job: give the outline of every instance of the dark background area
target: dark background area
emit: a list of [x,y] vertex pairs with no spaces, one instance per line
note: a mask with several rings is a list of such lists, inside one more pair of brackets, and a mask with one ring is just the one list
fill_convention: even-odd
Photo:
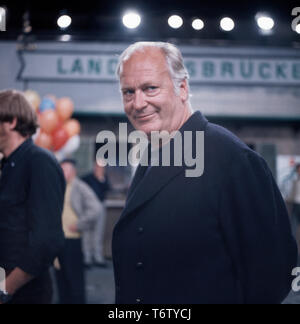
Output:
[[[7,26],[7,32],[0,34],[0,39],[15,39],[22,33],[24,13],[28,13],[32,29],[31,34],[38,40],[58,40],[60,35],[66,33],[72,35],[72,40],[107,41],[158,40],[172,40],[176,38],[177,42],[181,42],[197,44],[203,42],[235,42],[240,44],[283,45],[289,45],[300,41],[300,36],[291,30],[292,17],[291,12],[293,8],[300,7],[300,0],[278,1],[255,0],[249,1],[234,1],[230,0],[224,1],[217,0],[201,1],[179,0],[156,0],[148,1],[134,0],[64,1],[28,1],[0,0],[0,5],[8,8]],[[260,35],[254,17],[259,11],[268,12],[275,21],[274,34],[267,36]],[[122,24],[122,16],[127,9],[135,9],[142,15],[142,24],[135,30],[127,30]],[[63,31],[59,30],[56,21],[62,11],[67,12],[73,19],[71,27]],[[228,16],[235,20],[236,24],[234,31],[227,33],[219,29],[219,21],[223,16]],[[184,20],[184,26],[178,30],[171,29],[166,22],[170,14],[180,14]],[[200,31],[195,31],[191,26],[192,19],[196,17],[203,19],[206,27]]]

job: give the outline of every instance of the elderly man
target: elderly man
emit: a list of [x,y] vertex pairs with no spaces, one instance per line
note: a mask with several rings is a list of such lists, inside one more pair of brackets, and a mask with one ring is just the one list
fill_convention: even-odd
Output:
[[[165,43],[138,43],[131,46],[121,55],[118,70],[125,111],[134,127],[150,136],[153,131],[184,132],[189,131],[193,134],[203,130],[205,143],[204,156],[204,173],[199,177],[186,177],[187,165],[155,166],[139,166],[132,184],[124,211],[114,231],[113,248],[117,303],[174,304],[183,303],[281,303],[291,288],[291,273],[296,264],[297,254],[285,206],[271,173],[264,160],[228,131],[207,121],[200,112],[192,113],[189,97],[188,74],[184,66],[181,54],[175,46]],[[195,141],[190,146],[195,149]]]
[[14,91],[2,91],[0,95],[0,151],[4,156],[1,167],[0,190],[0,267],[6,271],[6,291],[0,291],[0,303],[27,304],[52,303],[52,285],[48,271],[54,259],[62,249],[64,240],[61,219],[63,207],[65,188],[65,182],[63,173],[54,156],[49,152],[34,145],[31,136],[36,132],[37,124],[37,118],[32,108],[21,93]]

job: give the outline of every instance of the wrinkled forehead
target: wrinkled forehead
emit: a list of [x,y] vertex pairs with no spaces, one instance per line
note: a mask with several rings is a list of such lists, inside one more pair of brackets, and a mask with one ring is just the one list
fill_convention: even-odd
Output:
[[163,53],[160,49],[156,48],[145,48],[142,50],[137,51],[130,56],[129,59],[123,62],[123,67],[122,72],[120,78],[129,77],[132,75],[142,73],[140,74],[162,73],[169,72],[169,71],[166,59]]

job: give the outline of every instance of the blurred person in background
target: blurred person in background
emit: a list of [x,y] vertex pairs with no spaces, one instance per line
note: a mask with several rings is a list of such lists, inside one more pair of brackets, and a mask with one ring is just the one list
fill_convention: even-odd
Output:
[[96,221],[98,216],[102,209],[98,199],[89,186],[77,177],[76,161],[72,159],[66,159],[61,162],[61,166],[63,170],[67,184],[62,220],[65,237],[65,248],[59,256],[55,263],[56,273],[60,304],[86,304],[85,287],[84,268],[82,248],[82,235],[85,231],[89,231]]
[[37,130],[37,118],[35,112],[21,93],[13,90],[0,92],[0,151],[4,156],[1,162],[0,197],[0,265],[6,272],[6,291],[0,291],[0,303],[23,304],[48,304],[52,302],[52,284],[48,270],[54,259],[62,249],[64,241],[61,220],[65,189],[65,180],[61,168],[51,153],[34,145],[31,137]]
[[291,190],[289,195],[287,198],[287,202],[291,204],[291,208],[292,220],[294,222],[295,232],[295,236],[297,240],[298,248],[298,254],[300,250],[300,164],[295,165],[295,172],[296,174],[294,179],[292,183]]
[[95,163],[93,172],[90,173],[83,177],[82,180],[87,183],[97,196],[102,206],[101,212],[99,213],[97,221],[94,225],[89,231],[85,231],[83,241],[84,241],[83,248],[84,258],[86,267],[89,267],[94,265],[100,267],[105,267],[107,266],[104,255],[104,240],[105,228],[107,212],[105,206],[105,201],[107,193],[110,189],[110,185],[106,176],[106,170],[104,166],[103,161],[99,161]]

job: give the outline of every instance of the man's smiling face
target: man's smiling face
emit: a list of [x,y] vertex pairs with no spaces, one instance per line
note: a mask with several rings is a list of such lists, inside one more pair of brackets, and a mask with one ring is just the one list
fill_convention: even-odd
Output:
[[186,80],[182,82],[179,95],[176,94],[165,57],[160,49],[152,47],[134,53],[123,65],[123,70],[121,74],[120,79],[124,108],[129,120],[136,129],[144,132],[149,136],[152,131],[166,131],[171,132],[179,129],[184,123],[190,115],[186,108],[186,103],[188,96],[187,85]]

